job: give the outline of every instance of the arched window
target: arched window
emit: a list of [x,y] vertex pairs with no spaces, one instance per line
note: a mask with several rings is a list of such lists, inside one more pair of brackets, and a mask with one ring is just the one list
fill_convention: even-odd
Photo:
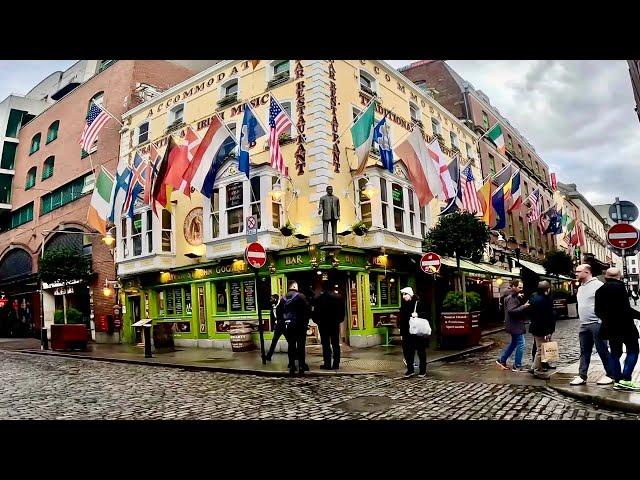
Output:
[[90,109],[92,104],[94,103],[99,106],[103,106],[104,93],[102,90],[94,95],[88,103],[87,112],[88,113]]
[[376,83],[375,78],[366,72],[361,70],[359,77],[359,82],[361,90],[371,95],[376,95]]
[[409,106],[410,116],[412,123],[421,123],[421,113],[419,107],[413,102],[409,102]]
[[441,129],[440,124],[437,119],[433,118],[432,119],[431,121],[432,125],[433,136],[440,135],[441,135]]
[[30,155],[38,151],[40,147],[41,138],[41,134],[37,133],[32,139],[31,144],[29,155],[30,153]]
[[54,168],[55,158],[54,156],[49,156],[45,161],[43,167],[42,176],[42,180],[44,180],[52,176]]
[[60,122],[57,120],[51,124],[48,129],[46,142],[47,144],[53,141],[57,138],[58,134],[59,124]]
[[36,176],[37,166],[36,168],[35,166],[30,169],[29,170],[26,177],[25,190],[27,190],[31,188],[35,185],[36,180]]

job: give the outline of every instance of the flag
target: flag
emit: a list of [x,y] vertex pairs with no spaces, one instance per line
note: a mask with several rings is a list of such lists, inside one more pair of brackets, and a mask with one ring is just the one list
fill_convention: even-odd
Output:
[[495,211],[496,217],[496,223],[492,229],[499,230],[506,228],[506,217],[504,201],[504,185],[500,185],[493,193],[491,199],[491,203]]
[[155,181],[152,193],[153,200],[152,205],[154,212],[156,211],[156,202],[166,209],[170,211],[171,207],[170,203],[173,190],[173,186],[168,179],[171,174],[173,164],[176,163],[182,165],[188,162],[187,157],[187,149],[185,145],[178,144],[172,135],[170,135],[168,144],[158,169],[158,173]]
[[496,145],[497,149],[502,155],[506,155],[506,150],[504,138],[502,130],[500,124],[496,123],[486,134],[489,139]]
[[218,170],[223,163],[237,144],[235,140],[229,131],[223,124],[219,117],[216,115],[211,122],[207,131],[201,142],[199,147],[186,173],[191,179],[191,185],[206,197],[211,198]]
[[482,206],[478,198],[478,197],[475,185],[475,180],[470,165],[467,165],[461,173],[461,180],[459,183],[462,193],[462,209],[474,214],[478,213],[483,214]]
[[125,158],[121,157],[117,166],[111,194],[110,196],[111,200],[111,209],[108,220],[114,223],[115,219],[115,213],[117,207],[119,212],[121,212],[129,187],[131,175],[131,170],[126,161]]
[[252,70],[255,70],[256,66],[259,64],[260,60],[250,60],[252,66]]
[[528,217],[528,222],[532,223],[540,218],[541,212],[541,208],[542,204],[540,198],[540,193],[539,189],[535,189],[529,196],[527,199],[527,202],[530,202],[530,209],[527,215]]
[[280,135],[292,124],[291,120],[287,114],[273,97],[271,97],[269,115],[269,141],[268,141],[270,156],[270,163],[272,168],[284,175],[286,175],[286,166],[280,149],[279,140]]
[[[511,164],[507,164],[507,165],[493,176],[494,182],[498,185],[504,185],[510,190],[511,181],[512,173],[512,169]],[[507,188],[505,188],[505,197],[507,192]]]
[[102,167],[96,180],[92,196],[87,215],[87,223],[104,235],[108,232],[106,228],[108,219],[111,209],[111,196],[113,189],[114,180]]
[[520,208],[522,204],[521,189],[521,179],[520,170],[516,170],[513,174],[510,181],[511,184],[510,189],[510,195],[511,205],[508,210],[510,212],[516,210]]
[[462,192],[461,185],[461,179],[458,156],[456,156],[450,163],[448,167],[448,172],[449,176],[453,181],[456,186],[455,189],[455,194],[451,198],[448,204],[440,213],[440,215],[447,214],[463,210]]
[[419,128],[414,127],[406,139],[396,148],[396,152],[400,158],[404,161],[408,171],[410,181],[418,197],[420,207],[424,206],[437,196],[441,196],[441,187],[438,173],[437,166],[430,158],[427,146],[423,138]]
[[557,190],[557,184],[556,175],[555,173],[551,173],[550,175],[551,185],[552,190],[555,191]]
[[561,232],[561,216],[558,215],[558,212],[555,207],[552,207],[542,215],[548,219],[543,223],[547,225],[542,234],[550,234],[555,235]]
[[565,217],[561,209],[559,209],[556,214],[557,220],[557,225],[555,228],[555,235],[559,234],[563,232],[564,220]]
[[151,205],[154,186],[158,176],[160,163],[162,159],[153,144],[151,144],[147,164],[147,171],[145,179],[143,202],[147,205]]
[[441,149],[439,143],[436,139],[433,143],[428,146],[429,156],[435,164],[438,172],[439,179],[441,186],[441,194],[437,197],[441,200],[445,201],[455,196],[456,192],[456,184],[453,180],[449,172],[444,154]]
[[79,142],[83,150],[88,152],[93,144],[96,140],[101,129],[110,117],[100,106],[92,102],[91,106],[85,120],[85,126],[82,132]]
[[493,184],[490,178],[486,183],[482,186],[478,192],[483,214],[482,219],[487,226],[491,228],[495,221],[495,212],[491,204],[491,200],[493,191]]
[[172,188],[182,190],[185,195],[190,198],[191,192],[191,178],[186,175],[187,168],[192,161],[200,144],[201,140],[191,127],[188,127],[185,134],[186,161],[178,162],[175,167],[175,172],[171,175],[180,173],[181,179],[176,178],[173,183]]
[[356,155],[358,158],[358,166],[356,171],[356,175],[362,174],[366,166],[373,139],[374,122],[375,102],[371,101],[369,105],[354,123],[351,128],[351,133]]
[[241,129],[239,159],[239,170],[245,173],[248,179],[249,177],[250,166],[249,149],[250,147],[255,144],[256,140],[266,134],[266,133],[251,110],[250,105],[246,103],[245,107],[243,120]]
[[373,139],[378,145],[380,153],[381,161],[385,169],[392,173],[393,173],[394,164],[389,131],[389,126],[386,121],[386,113],[381,121],[377,123],[374,129]]
[[129,217],[133,217],[135,202],[138,196],[143,190],[146,182],[147,166],[147,162],[143,160],[137,152],[134,154],[134,161],[131,173],[131,178],[124,204],[124,209],[129,211],[128,212]]

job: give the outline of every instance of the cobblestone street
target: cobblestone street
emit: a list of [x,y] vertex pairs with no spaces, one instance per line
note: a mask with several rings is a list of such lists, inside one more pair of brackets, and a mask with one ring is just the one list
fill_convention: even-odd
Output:
[[[174,369],[30,355],[14,352],[0,352],[0,419],[505,419],[637,419],[635,415],[614,412],[564,397],[542,386],[520,385],[437,379],[437,375],[426,379],[414,377],[408,380],[390,377],[364,376],[321,378],[283,378],[186,371]],[[439,365],[431,370],[437,373]]]

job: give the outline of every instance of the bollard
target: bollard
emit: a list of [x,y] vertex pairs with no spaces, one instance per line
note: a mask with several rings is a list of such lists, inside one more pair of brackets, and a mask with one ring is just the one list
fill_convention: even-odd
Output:
[[145,324],[143,328],[144,339],[145,347],[145,358],[152,358],[151,347],[151,325],[149,324]]
[[47,330],[46,328],[42,328],[41,331],[41,349],[44,350],[48,350],[48,341]]

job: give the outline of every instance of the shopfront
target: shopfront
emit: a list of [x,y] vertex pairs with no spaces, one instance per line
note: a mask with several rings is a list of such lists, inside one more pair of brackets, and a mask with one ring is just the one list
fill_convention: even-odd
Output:
[[32,273],[32,255],[22,248],[13,248],[4,254],[0,262],[0,337],[38,337],[40,319],[39,282],[36,273]]

